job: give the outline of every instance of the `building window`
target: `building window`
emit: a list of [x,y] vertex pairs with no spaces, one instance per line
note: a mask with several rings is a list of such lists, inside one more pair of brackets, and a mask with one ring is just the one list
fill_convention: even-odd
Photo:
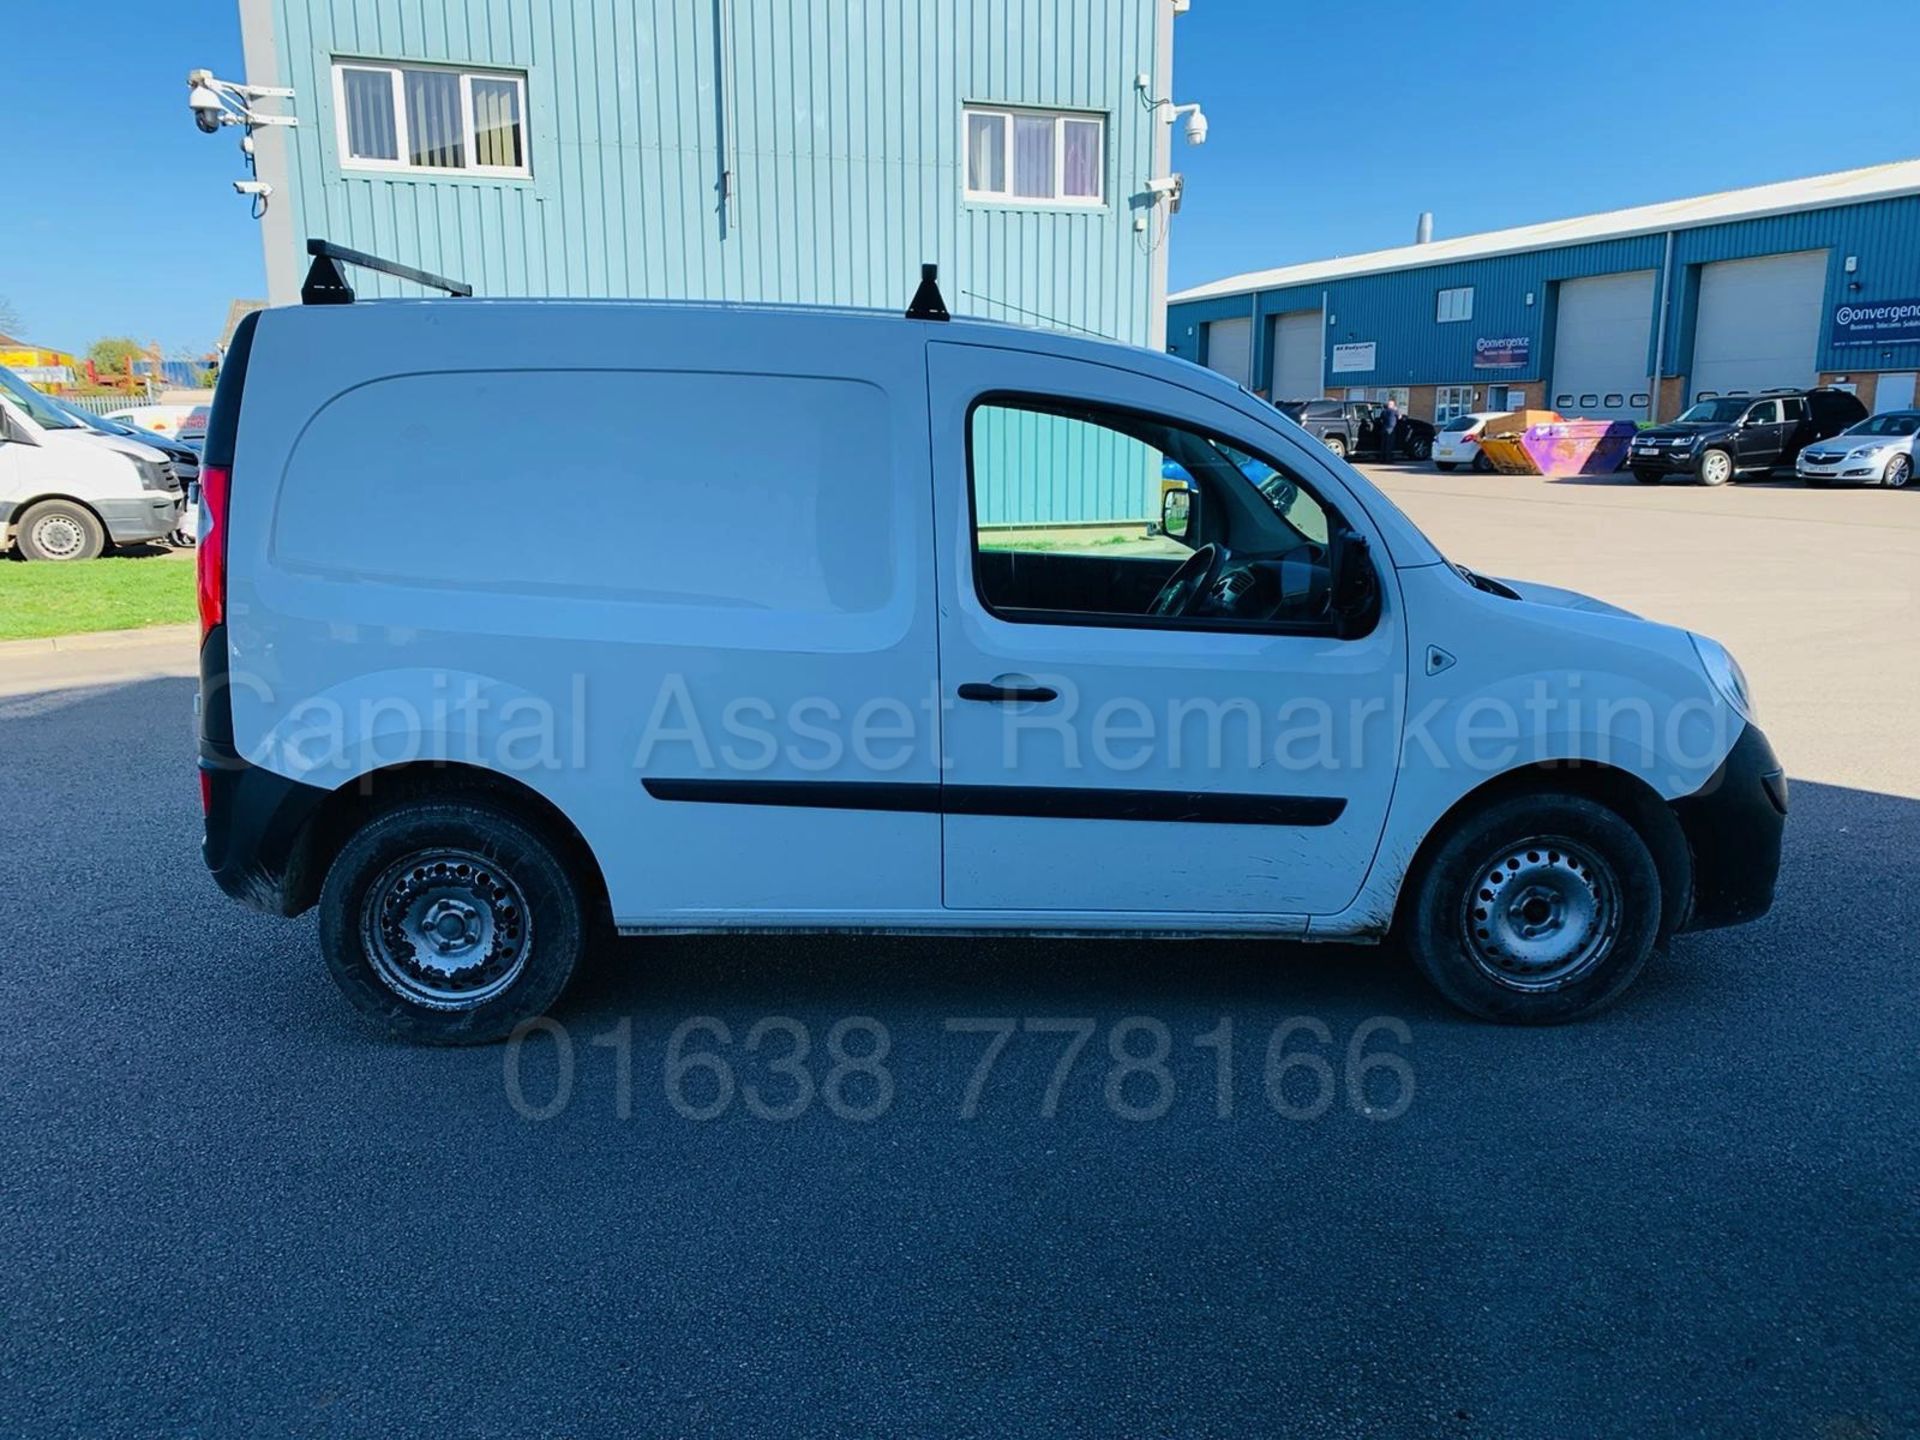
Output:
[[968,107],[964,109],[965,192],[968,199],[1020,204],[1092,206],[1104,203],[1104,117],[1082,113]]
[[508,72],[470,71],[441,67],[342,61],[334,65],[338,142],[344,167],[434,174],[452,172],[482,175],[525,176],[530,173],[526,127],[525,76]]
[[1434,422],[1441,425],[1473,410],[1475,391],[1473,386],[1437,386],[1435,393]]
[[1472,318],[1474,292],[1472,287],[1440,289],[1437,293],[1436,322],[1443,323],[1468,321]]

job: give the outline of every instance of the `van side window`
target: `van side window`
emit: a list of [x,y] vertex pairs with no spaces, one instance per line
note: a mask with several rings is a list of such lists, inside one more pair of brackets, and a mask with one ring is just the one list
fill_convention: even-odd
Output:
[[[983,604],[1001,618],[1031,623],[1131,625],[1171,628],[1317,630],[1329,626],[1329,535],[1337,521],[1299,478],[1219,437],[1143,414],[1023,398],[984,401],[973,409],[969,439],[976,589]],[[1053,527],[1026,508],[1050,492],[1140,496],[1137,507],[1167,518],[1164,528],[1117,514],[1108,525]]]

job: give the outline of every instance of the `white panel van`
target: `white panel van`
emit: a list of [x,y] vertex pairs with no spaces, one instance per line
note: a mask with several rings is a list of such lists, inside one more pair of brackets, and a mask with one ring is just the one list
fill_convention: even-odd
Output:
[[[1754,919],[1772,903],[1788,790],[1734,660],[1715,642],[1559,589],[1477,576],[1448,560],[1365,478],[1232,382],[1173,357],[1062,334],[896,313],[628,302],[429,299],[274,308],[244,320],[221,375],[203,462],[201,756],[207,864],[229,895],[288,917],[318,905],[324,958],[349,1000],[393,1033],[438,1043],[493,1039],[554,1003],[593,935],[708,931],[1112,932],[1401,942],[1448,1000],[1496,1021],[1560,1022],[1611,1001],[1674,932]],[[1020,522],[1067,486],[1134,495],[1160,519],[1087,541]]]
[[0,555],[12,548],[27,560],[83,560],[97,557],[110,545],[160,540],[178,527],[186,505],[180,482],[164,454],[152,447],[92,430],[0,366]]

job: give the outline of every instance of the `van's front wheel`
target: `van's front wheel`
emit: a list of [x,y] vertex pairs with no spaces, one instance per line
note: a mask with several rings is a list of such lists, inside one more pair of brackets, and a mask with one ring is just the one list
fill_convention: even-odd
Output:
[[1414,882],[1403,930],[1414,961],[1448,1000],[1476,1016],[1508,1023],[1547,1024],[1570,1020],[1608,1005],[1634,981],[1657,941],[1662,905],[1659,873],[1648,847],[1631,825],[1611,809],[1582,797],[1539,793],[1509,797],[1466,816],[1426,862]]
[[585,932],[583,900],[567,869],[546,839],[504,810],[480,800],[447,799],[410,802],[378,814],[348,839],[330,868],[320,896],[320,941],[329,970],[346,998],[392,1036],[432,1044],[473,1044],[504,1038],[521,1021],[544,1013],[563,990],[582,952]]
[[62,500],[47,500],[29,507],[17,525],[17,546],[26,560],[61,561],[97,559],[106,549],[107,537],[105,529],[91,511],[78,503]]

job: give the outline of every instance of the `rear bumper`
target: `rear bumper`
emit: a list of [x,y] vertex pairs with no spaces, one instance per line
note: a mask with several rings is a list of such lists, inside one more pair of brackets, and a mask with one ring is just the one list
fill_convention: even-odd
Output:
[[219,887],[231,897],[269,914],[293,916],[306,908],[316,887],[307,871],[313,823],[330,792],[284,777],[245,761],[233,745],[225,626],[216,626],[203,641],[200,658],[201,681],[199,766],[204,778],[206,810],[202,850],[205,863]]
[[1673,809],[1688,842],[1693,864],[1693,892],[1690,912],[1681,930],[1698,930],[1733,925],[1759,918],[1770,910],[1779,871],[1788,800],[1786,774],[1762,731],[1749,723],[1715,774],[1697,792],[1673,802]]

